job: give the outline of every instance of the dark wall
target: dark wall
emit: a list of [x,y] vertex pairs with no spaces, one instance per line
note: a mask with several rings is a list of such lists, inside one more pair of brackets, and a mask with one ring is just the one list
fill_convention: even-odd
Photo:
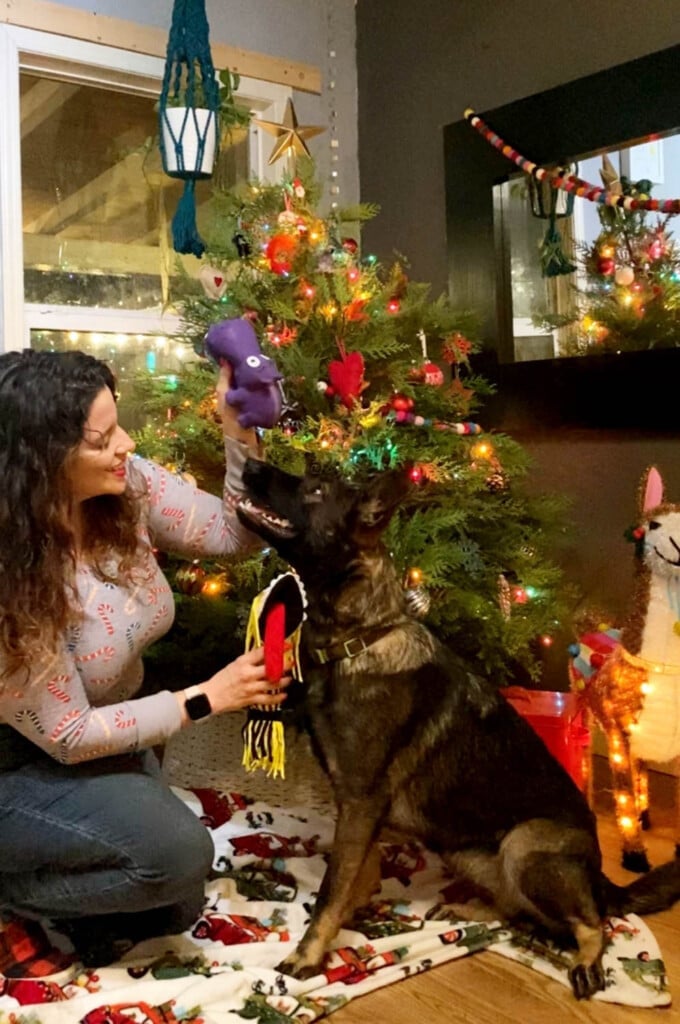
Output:
[[[680,43],[680,21],[677,4],[656,0],[643,4],[638,0],[575,0],[560,5],[530,0],[427,0],[419,5],[411,0],[357,0],[357,43],[360,183],[362,199],[380,204],[383,212],[364,232],[365,245],[384,259],[396,249],[410,257],[414,279],[432,282],[438,292],[446,289],[448,276],[446,239],[442,127],[459,120],[468,106],[481,112]],[[617,96],[592,96],[592,106],[616,107]]]
[[[432,282],[436,291],[446,291],[449,283],[444,167],[444,126],[460,121],[467,106],[483,113],[578,79],[680,44],[680,21],[676,5],[635,0],[575,0],[563,6],[522,0],[431,0],[419,6],[408,0],[358,0],[357,18],[361,198],[381,204],[382,214],[364,231],[363,243],[384,260],[396,249],[410,257],[412,278]],[[629,604],[634,553],[622,534],[634,520],[639,477],[653,463],[664,473],[670,499],[680,501],[680,372],[660,359],[621,374],[610,359],[599,366],[567,360],[537,370],[511,364],[482,366],[498,384],[498,395],[478,417],[486,427],[509,432],[527,448],[536,463],[529,482],[535,489],[561,492],[571,499],[575,541],[562,556],[567,578],[581,589],[583,606],[601,608],[605,617],[621,617]],[[506,312],[486,266],[465,298],[499,322]],[[494,239],[487,220],[469,226],[474,244],[465,254],[474,281],[476,259],[493,253]],[[592,113],[611,110],[613,121],[626,114],[605,86],[581,103],[579,113],[587,124]],[[551,654],[543,685],[566,687],[566,651],[557,649]],[[649,108],[649,99],[633,90],[626,109]],[[498,156],[480,137],[478,149],[492,161]],[[467,181],[472,183],[477,172],[471,165]]]

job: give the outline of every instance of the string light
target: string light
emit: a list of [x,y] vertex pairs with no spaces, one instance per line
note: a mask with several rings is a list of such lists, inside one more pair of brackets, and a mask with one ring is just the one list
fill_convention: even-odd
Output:
[[327,74],[328,120],[329,142],[330,182],[329,191],[331,199],[330,205],[332,210],[336,210],[339,204],[340,186],[338,179],[338,168],[340,164],[340,145],[338,134],[336,96],[337,66],[337,53],[335,39],[335,31],[334,16],[335,4],[331,3],[326,5],[327,15],[327,51],[328,55]]
[[473,445],[471,449],[471,454],[473,458],[479,458],[488,460],[492,458],[494,453],[493,446],[487,441],[480,441]]

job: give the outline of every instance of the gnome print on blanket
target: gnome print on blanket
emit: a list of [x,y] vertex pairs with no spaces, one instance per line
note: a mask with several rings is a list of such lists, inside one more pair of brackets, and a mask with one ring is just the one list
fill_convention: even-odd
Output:
[[232,387],[226,392],[226,400],[229,405],[239,408],[238,422],[242,428],[257,427],[270,428],[278,421],[282,407],[281,376],[273,360],[261,351],[254,328],[247,319],[235,318],[222,321],[211,326],[206,334],[204,345],[206,353],[219,365],[227,363],[232,367]]
[[[638,526],[631,532],[637,550],[632,605],[621,630],[620,641],[587,680],[580,681],[586,704],[606,735],[613,779],[616,815],[623,846],[623,866],[635,871],[647,871],[649,866],[641,831],[649,827],[648,794],[646,761],[669,764],[680,754],[680,505],[665,502],[663,481],[657,468],[650,468],[641,481]],[[680,833],[676,833],[676,855],[680,854]]]

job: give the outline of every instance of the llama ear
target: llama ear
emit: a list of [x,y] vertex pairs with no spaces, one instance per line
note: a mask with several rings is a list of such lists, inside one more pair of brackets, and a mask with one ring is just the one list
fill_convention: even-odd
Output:
[[663,503],[664,489],[663,480],[658,470],[653,466],[648,469],[646,474],[642,479],[640,492],[642,501],[641,506],[641,511],[643,514]]

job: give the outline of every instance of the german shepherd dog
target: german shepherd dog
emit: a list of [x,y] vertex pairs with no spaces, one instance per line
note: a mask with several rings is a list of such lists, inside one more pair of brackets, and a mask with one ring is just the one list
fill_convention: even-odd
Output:
[[315,975],[338,929],[379,889],[379,835],[384,826],[415,837],[440,856],[453,877],[454,901],[440,907],[437,916],[536,925],[574,949],[569,978],[576,998],[587,998],[603,987],[603,920],[607,914],[650,913],[669,907],[680,895],[680,861],[669,862],[623,888],[603,876],[595,819],[582,793],[532,729],[487,680],[476,675],[409,612],[401,583],[380,536],[405,491],[405,471],[379,473],[367,486],[354,486],[338,476],[293,476],[263,462],[248,460],[243,478],[249,496],[238,504],[239,519],[268,543],[301,575],[309,603],[302,644],[306,713],[313,742],[332,783],[338,810],[334,844],[310,923],[296,950],[278,968],[301,979]]

